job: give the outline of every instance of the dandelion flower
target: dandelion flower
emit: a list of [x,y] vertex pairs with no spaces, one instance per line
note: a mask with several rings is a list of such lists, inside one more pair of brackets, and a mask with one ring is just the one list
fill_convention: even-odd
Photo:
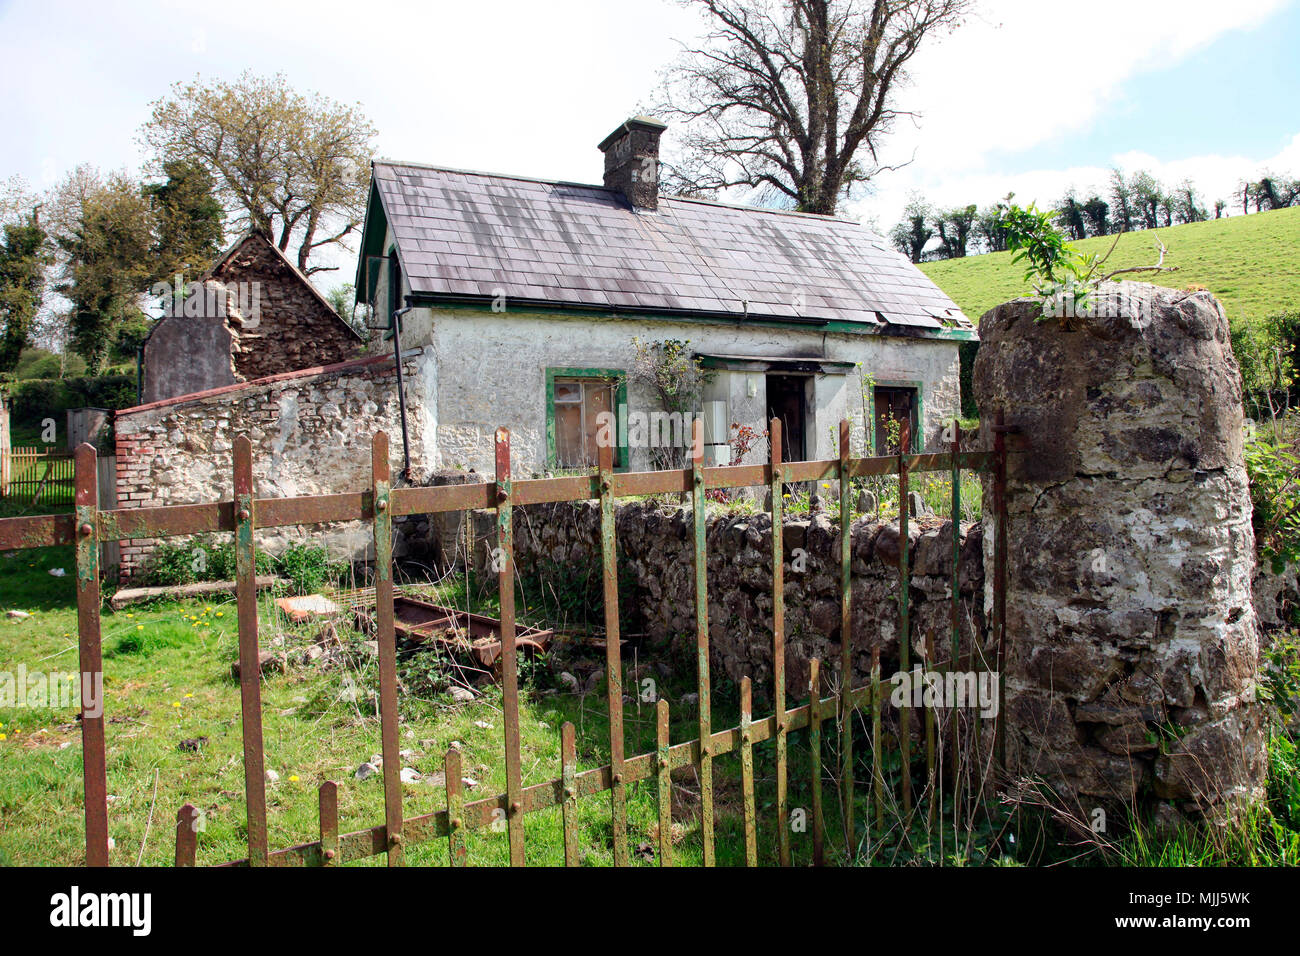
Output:
[[180,702],[178,701],[173,701],[172,703],[172,707],[175,708],[180,708],[181,706]]
[[298,782],[300,778],[298,775],[292,775],[288,778],[290,782]]
[[0,732],[0,741],[3,741],[7,739],[7,735],[2,732]]
[[136,625],[136,629],[139,630],[143,630],[145,626],[141,625]]

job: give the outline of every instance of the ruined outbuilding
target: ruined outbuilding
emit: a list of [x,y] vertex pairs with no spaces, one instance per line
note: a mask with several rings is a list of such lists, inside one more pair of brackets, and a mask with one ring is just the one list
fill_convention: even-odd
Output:
[[226,251],[207,274],[167,300],[164,316],[155,324],[144,344],[142,362],[142,401],[146,404],[308,368],[333,365],[353,357],[362,349],[362,339],[302,273],[260,231],[247,232]]

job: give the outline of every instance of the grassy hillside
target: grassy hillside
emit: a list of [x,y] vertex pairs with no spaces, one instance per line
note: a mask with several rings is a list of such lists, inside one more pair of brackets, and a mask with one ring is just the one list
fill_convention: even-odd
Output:
[[[1155,263],[1154,239],[1158,235],[1168,248],[1165,264],[1179,267],[1177,272],[1131,277],[1178,289],[1198,284],[1209,289],[1222,301],[1229,316],[1256,319],[1286,308],[1300,308],[1300,207],[1124,235],[1106,265],[1106,270]],[[923,264],[921,268],[975,321],[994,306],[1028,292],[1021,265],[1011,264],[1011,253],[997,253]],[[1079,251],[1105,254],[1114,237],[1100,237],[1076,242]]]

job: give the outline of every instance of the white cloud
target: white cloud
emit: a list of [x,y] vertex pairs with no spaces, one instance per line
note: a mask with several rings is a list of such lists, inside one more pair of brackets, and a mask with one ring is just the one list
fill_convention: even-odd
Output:
[[974,201],[981,205],[990,205],[1013,191],[1019,204],[1035,202],[1043,209],[1059,200],[1068,188],[1075,188],[1082,198],[1095,191],[1108,201],[1111,167],[1118,167],[1128,174],[1145,169],[1170,188],[1190,179],[1197,188],[1204,204],[1212,211],[1215,200],[1225,199],[1227,215],[1240,214],[1240,186],[1244,178],[1257,179],[1267,172],[1294,176],[1300,173],[1300,132],[1282,149],[1270,156],[1208,154],[1188,157],[1159,157],[1140,151],[1118,152],[1107,166],[1079,166],[1060,169],[1044,169],[1008,174],[986,171],[936,171],[922,182],[892,183],[870,199],[850,206],[850,213],[867,219],[884,232],[898,220],[912,188],[937,207],[962,205]]
[[943,163],[948,168],[979,168],[994,150],[1020,151],[1088,128],[1101,112],[1120,98],[1124,82],[1139,72],[1168,67],[1229,31],[1251,29],[1286,5],[1289,0],[1235,0],[1231,5],[1212,0],[1092,0],[1086,5],[1038,0],[982,0],[979,14],[950,36],[921,50],[913,62],[913,88],[904,93],[906,107],[922,113],[918,131],[901,128],[889,151],[905,158],[914,148],[923,164]]

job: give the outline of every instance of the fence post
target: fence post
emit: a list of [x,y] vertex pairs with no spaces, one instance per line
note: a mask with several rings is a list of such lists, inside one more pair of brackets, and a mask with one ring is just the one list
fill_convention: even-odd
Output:
[[250,439],[240,434],[233,443],[236,570],[236,593],[238,618],[241,704],[247,814],[247,832],[250,866],[268,865],[269,860],[267,837],[265,782],[261,709],[257,595],[254,539],[255,513]]
[[199,816],[197,810],[192,804],[186,803],[177,813],[174,866],[193,868],[196,864],[197,833]]
[[813,834],[813,862],[817,867],[824,864],[824,821],[822,789],[821,725],[822,721],[820,685],[820,659],[814,658],[809,661],[809,741],[811,776],[811,810]]
[[576,745],[575,728],[572,722],[566,721],[561,727],[561,751],[562,821],[565,867],[575,867],[579,865],[579,854],[577,824],[576,758]]
[[[905,417],[901,422],[898,461],[899,487],[899,571],[900,581],[899,604],[899,644],[900,672],[910,675],[910,577],[909,532],[909,479],[907,455],[911,443],[910,420]],[[904,818],[910,813],[912,803],[910,755],[910,734],[911,714],[910,705],[905,694],[905,700],[900,712],[900,740],[902,807]]]
[[467,849],[465,840],[464,801],[461,755],[458,748],[450,747],[446,753],[444,761],[444,776],[448,826],[449,862],[452,867],[465,867],[467,859]]
[[850,457],[850,437],[848,420],[841,420],[839,428],[840,553],[841,627],[841,674],[840,725],[842,765],[841,769],[842,809],[848,860],[852,862],[856,857],[853,757],[852,636],[851,542]]
[[690,471],[692,490],[696,626],[697,634],[697,676],[699,744],[699,766],[701,793],[701,817],[704,867],[714,866],[714,841],[711,716],[709,627],[707,593],[707,559],[706,548],[707,526],[706,500],[703,467],[703,421],[697,417],[693,424],[692,458]]
[[9,408],[0,395],[0,498],[7,497],[10,478],[11,456],[11,438]]
[[517,654],[515,627],[511,460],[510,431],[501,426],[495,432],[495,472],[497,505],[498,551],[495,557],[498,572],[504,725],[507,789],[507,825],[511,864],[519,867],[525,864],[519,717]]
[[776,811],[778,822],[778,855],[781,866],[791,866],[789,828],[785,656],[784,552],[783,533],[784,513],[782,469],[782,422],[774,417],[769,425],[769,443],[771,467],[772,562],[773,586],[773,647],[772,658],[774,705],[776,724],[775,748],[776,766]]
[[658,774],[657,779],[659,822],[660,867],[671,867],[672,861],[671,770],[669,753],[670,747],[670,705],[662,696],[656,704],[656,750]]
[[[960,606],[961,506],[961,472],[960,461],[961,427],[954,419],[953,430],[951,476],[952,486],[951,509],[952,513],[951,628],[951,650],[950,667],[957,669],[960,650]],[[949,707],[949,732],[951,736],[951,757],[954,807],[958,804],[960,793],[959,738],[960,724],[957,707]]]
[[615,506],[612,490],[612,447],[607,441],[599,447],[599,471],[601,522],[601,544],[606,646],[606,674],[609,727],[611,775],[611,802],[614,858],[615,866],[628,866],[626,797],[623,779],[624,773],[623,682],[621,666]]
[[318,797],[319,833],[323,866],[333,866],[337,864],[338,835],[337,785],[332,781],[326,781],[319,786]]
[[391,480],[387,434],[381,431],[372,436],[372,522],[375,553],[376,635],[379,662],[382,769],[384,787],[387,857],[390,867],[403,864],[402,829],[403,819],[399,753],[392,564]]
[[101,593],[99,568],[97,454],[94,446],[83,444],[76,449],[75,489],[78,627],[81,688],[81,708],[86,859],[87,866],[108,866],[108,836],[103,684],[100,620]]

